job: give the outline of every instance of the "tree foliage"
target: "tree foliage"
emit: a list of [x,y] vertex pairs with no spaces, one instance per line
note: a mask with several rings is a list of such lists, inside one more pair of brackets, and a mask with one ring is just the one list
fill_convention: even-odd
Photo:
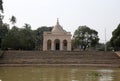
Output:
[[17,21],[15,16],[13,16],[10,18],[10,22],[14,25],[16,22]]
[[120,23],[117,28],[112,32],[112,37],[110,41],[111,45],[114,49],[115,50],[117,51],[120,50]]
[[84,50],[89,47],[95,47],[99,40],[98,36],[98,32],[94,30],[89,28],[90,27],[84,26],[79,26],[77,30],[75,30],[73,37],[73,46],[78,47],[79,49],[79,47]]
[[3,23],[3,19],[4,17],[1,13],[5,12],[4,11],[3,6],[3,2],[4,1],[0,0],[0,12],[1,10],[0,17],[0,25],[4,24]]
[[18,28],[14,26],[13,28],[12,26],[12,28],[8,33],[7,35],[2,42],[2,48],[5,49],[10,48],[14,49],[18,49],[20,43],[19,42],[19,37],[20,39],[19,33],[19,29]]
[[26,23],[24,27],[26,28],[20,29],[20,39],[21,49],[26,50],[30,50],[34,49],[35,45],[34,33],[33,32],[31,29],[31,27],[28,23],[26,26]]
[[[6,49],[19,50],[34,50],[36,46],[38,46],[40,50],[40,47],[42,47],[43,37],[43,32],[45,31],[49,31],[53,28],[49,27],[44,27],[46,26],[38,28],[37,30],[33,30],[31,29],[31,25],[24,23],[26,24],[22,27],[24,28],[19,28],[15,26],[13,26],[11,30],[10,29],[8,33],[5,37],[4,35],[4,39],[2,41],[2,49]],[[2,35],[1,33],[0,35]]]
[[1,24],[3,25],[0,25],[0,47],[1,49],[1,44],[3,39],[4,39],[7,34],[9,30],[9,25],[5,24]]
[[42,50],[43,40],[43,32],[46,31],[51,31],[53,27],[41,26],[43,27],[39,27],[36,31],[35,29],[35,37],[36,41],[35,39],[36,49],[41,48]]
[[30,50],[34,49],[35,46],[34,41],[33,32],[30,28],[24,27],[26,28],[21,28],[21,29],[15,26],[14,25],[10,31],[9,31],[7,36],[5,38],[2,43],[2,47],[5,49],[9,49],[7,48],[12,49],[19,50],[17,49],[26,50]]
[[0,0],[0,9],[3,14],[4,9],[3,8],[3,2],[4,1]]

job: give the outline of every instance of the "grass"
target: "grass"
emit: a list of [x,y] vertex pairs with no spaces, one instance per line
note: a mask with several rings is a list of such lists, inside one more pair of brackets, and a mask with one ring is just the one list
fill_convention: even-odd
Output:
[[102,76],[100,73],[96,72],[92,72],[88,74],[88,75],[92,77],[97,77],[95,78],[100,77]]

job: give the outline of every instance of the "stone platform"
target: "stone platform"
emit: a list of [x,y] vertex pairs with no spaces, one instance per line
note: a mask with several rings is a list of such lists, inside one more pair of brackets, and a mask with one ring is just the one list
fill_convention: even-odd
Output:
[[0,57],[0,66],[97,66],[101,67],[99,66],[108,67],[120,67],[120,58],[116,53],[112,52],[94,52],[90,51],[84,52],[69,52],[55,51],[57,52],[51,51],[47,52],[39,51],[6,51],[2,57],[1,59]]

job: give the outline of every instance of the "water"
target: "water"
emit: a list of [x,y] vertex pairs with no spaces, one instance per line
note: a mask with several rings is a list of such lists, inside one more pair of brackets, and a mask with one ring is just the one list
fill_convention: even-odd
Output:
[[90,68],[86,67],[0,67],[0,81],[120,81],[120,68],[102,68],[88,67]]

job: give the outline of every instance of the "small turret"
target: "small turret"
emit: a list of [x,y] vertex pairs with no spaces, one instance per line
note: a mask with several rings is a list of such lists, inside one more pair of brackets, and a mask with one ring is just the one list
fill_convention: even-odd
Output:
[[66,32],[59,23],[59,19],[57,17],[57,23],[56,24],[52,30],[53,33],[66,33]]

